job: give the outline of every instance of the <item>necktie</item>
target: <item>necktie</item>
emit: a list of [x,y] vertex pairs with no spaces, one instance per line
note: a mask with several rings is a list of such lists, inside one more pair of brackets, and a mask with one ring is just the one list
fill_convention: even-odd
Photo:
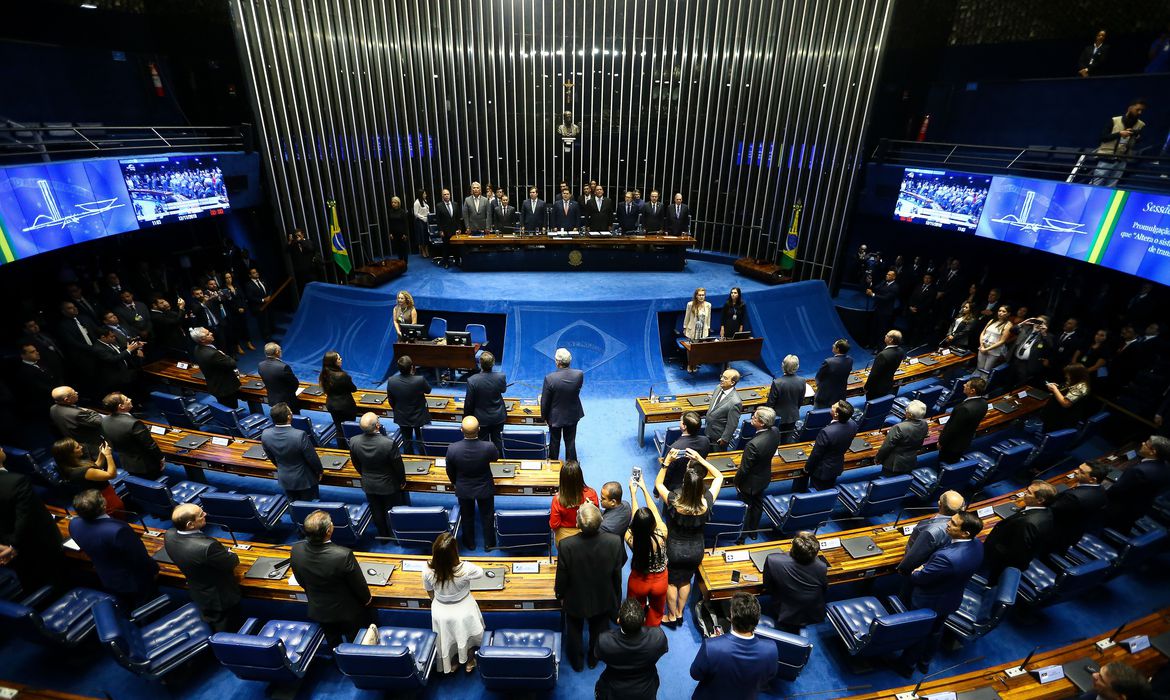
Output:
[[533,199],[533,201],[531,201],[531,213],[535,213],[535,209],[536,203]]
[[681,216],[681,207],[680,205],[676,205],[676,218]]
[[627,203],[627,214],[631,213],[631,204]]
[[80,322],[79,318],[75,318],[75,322],[83,338],[87,345],[92,346],[93,343],[84,325]]
[[453,215],[452,205],[449,201],[447,204],[449,215]]
[[655,203],[652,205],[653,209],[653,213],[656,214],[658,205],[659,204]]
[[267,296],[266,289],[263,283],[259,280],[257,280],[257,284],[259,287],[261,291],[264,296]]
[[566,201],[564,204],[564,212],[567,216],[568,212],[568,205]]
[[213,328],[217,323],[215,316],[211,309],[205,306],[204,308],[206,316],[208,320],[208,327]]
[[594,201],[596,201],[598,210],[601,211],[602,209],[602,199],[598,198]]
[[476,197],[475,202],[475,207],[476,213],[479,213],[480,209],[480,199]]

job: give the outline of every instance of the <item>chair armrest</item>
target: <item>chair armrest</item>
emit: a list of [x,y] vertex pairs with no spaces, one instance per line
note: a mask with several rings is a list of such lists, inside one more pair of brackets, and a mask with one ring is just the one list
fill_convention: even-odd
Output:
[[886,605],[892,614],[896,614],[908,612],[908,609],[905,602],[900,599],[897,595],[891,595],[886,600]]
[[252,617],[247,619],[239,629],[237,633],[243,635],[254,635],[261,625],[261,622],[259,618]]
[[32,593],[19,601],[20,604],[31,608],[35,608],[39,605],[47,601],[53,591],[52,586],[42,586]]
[[1077,565],[1074,561],[1063,555],[1058,553],[1052,553],[1048,557],[1054,568],[1066,571]]
[[163,655],[166,652],[185,643],[191,636],[189,632],[178,635],[150,651],[151,655],[155,657]]
[[162,594],[129,613],[129,618],[131,622],[137,623],[148,617],[154,616],[170,606],[171,600],[168,595]]

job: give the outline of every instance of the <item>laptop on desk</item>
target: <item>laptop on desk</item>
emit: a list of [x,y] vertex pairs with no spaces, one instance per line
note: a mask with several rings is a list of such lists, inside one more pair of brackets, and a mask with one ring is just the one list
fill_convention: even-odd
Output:
[[699,396],[687,397],[686,400],[692,407],[704,407],[709,405],[711,400],[710,394]]
[[387,586],[393,573],[396,568],[394,564],[358,560],[357,562],[368,585],[377,586]]
[[175,445],[180,448],[190,450],[198,449],[208,442],[210,438],[205,436],[189,435],[176,441]]
[[406,475],[425,475],[429,472],[433,462],[429,460],[418,460],[404,459],[404,471]]
[[246,458],[260,460],[266,460],[267,456],[262,445],[257,444],[250,447],[241,455]]
[[770,554],[775,553],[782,553],[785,551],[780,547],[776,547],[767,549],[751,551],[749,556],[752,562],[759,571],[763,573],[765,561]]
[[429,409],[445,409],[449,403],[449,399],[440,397],[441,398],[427,398],[426,401]]

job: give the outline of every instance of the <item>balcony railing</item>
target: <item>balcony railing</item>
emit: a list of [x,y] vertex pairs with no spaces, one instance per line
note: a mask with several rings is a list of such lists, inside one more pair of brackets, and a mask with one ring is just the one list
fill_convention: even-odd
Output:
[[24,162],[41,162],[174,151],[190,152],[242,150],[249,139],[250,125],[234,126],[108,126],[100,124],[63,123],[26,125],[9,122],[0,122],[0,164],[14,164]]

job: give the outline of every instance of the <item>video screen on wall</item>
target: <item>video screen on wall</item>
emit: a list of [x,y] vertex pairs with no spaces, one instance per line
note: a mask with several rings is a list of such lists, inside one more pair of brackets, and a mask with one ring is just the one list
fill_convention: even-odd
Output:
[[1091,261],[1124,272],[1170,286],[1170,196],[1131,192],[1122,192],[1117,203],[1116,214],[1109,228],[1107,239]]
[[969,232],[975,229],[980,219],[992,177],[987,175],[978,175],[940,170],[905,168],[895,211],[895,218],[905,222],[916,223],[961,232]]
[[1054,181],[996,176],[993,181],[976,233],[980,237],[998,240],[1082,260],[1087,260],[1103,217],[1114,194],[1114,190]]
[[119,161],[136,218],[144,225],[155,225],[223,214],[230,206],[223,174],[216,156],[164,156]]

